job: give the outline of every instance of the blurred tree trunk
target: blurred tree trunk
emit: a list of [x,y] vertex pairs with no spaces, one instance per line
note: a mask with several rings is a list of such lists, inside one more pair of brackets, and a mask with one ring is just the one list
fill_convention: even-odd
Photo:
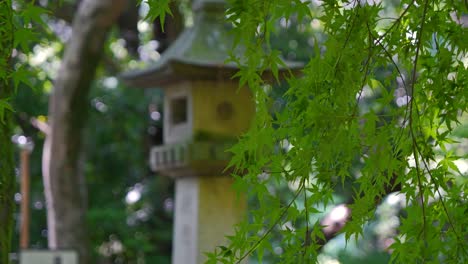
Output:
[[134,56],[138,57],[138,48],[140,44],[138,26],[137,28],[139,17],[139,8],[137,5],[137,1],[133,0],[129,0],[127,7],[120,16],[118,20],[118,25],[120,33],[121,38],[125,39],[125,45],[130,54]]
[[9,263],[9,254],[11,247],[11,238],[13,226],[13,221],[14,203],[13,198],[15,190],[15,181],[13,151],[13,145],[11,141],[12,129],[12,111],[8,110],[1,106],[13,94],[9,79],[10,59],[13,47],[13,21],[12,16],[13,12],[10,0],[0,0],[0,92],[0,263]]
[[80,264],[90,263],[86,227],[86,192],[81,161],[83,127],[86,122],[88,103],[88,93],[103,51],[107,33],[125,7],[126,0],[82,0],[72,24],[73,34],[66,48],[65,52],[49,102],[50,131],[44,144],[43,163],[44,186],[47,204],[47,213],[49,248],[54,249],[76,249],[80,255]]

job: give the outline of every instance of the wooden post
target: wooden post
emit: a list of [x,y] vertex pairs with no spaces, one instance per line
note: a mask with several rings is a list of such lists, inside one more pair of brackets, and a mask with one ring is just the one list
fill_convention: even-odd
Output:
[[20,164],[21,184],[20,188],[21,196],[20,213],[21,217],[20,228],[20,249],[27,249],[29,246],[29,236],[30,214],[30,178],[30,173],[29,166],[30,154],[33,148],[26,143],[21,149],[20,154]]

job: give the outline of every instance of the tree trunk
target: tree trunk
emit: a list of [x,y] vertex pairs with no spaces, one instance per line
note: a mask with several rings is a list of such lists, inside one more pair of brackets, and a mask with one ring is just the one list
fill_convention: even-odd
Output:
[[82,148],[82,135],[87,115],[88,101],[88,95],[103,49],[107,33],[125,6],[125,0],[83,0],[80,5],[72,26],[73,34],[66,48],[64,56],[49,103],[50,131],[44,144],[43,163],[43,169],[45,193],[47,204],[47,213],[49,248],[54,249],[76,249],[80,256],[80,264],[89,264],[89,257],[86,224],[86,192],[80,159]]
[[12,16],[13,12],[10,0],[0,0],[0,92],[0,263],[9,263],[9,253],[11,249],[11,238],[13,226],[13,221],[14,203],[13,199],[15,190],[15,181],[13,153],[13,145],[11,141],[12,131],[12,112],[4,107],[2,107],[8,98],[12,96],[13,92],[9,82],[10,66],[10,59],[13,47],[13,37],[14,33]]

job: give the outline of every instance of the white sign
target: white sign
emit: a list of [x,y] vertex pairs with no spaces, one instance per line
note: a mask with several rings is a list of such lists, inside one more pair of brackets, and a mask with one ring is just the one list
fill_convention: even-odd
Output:
[[70,250],[21,250],[19,260],[20,260],[19,264],[78,264],[78,255],[76,251]]

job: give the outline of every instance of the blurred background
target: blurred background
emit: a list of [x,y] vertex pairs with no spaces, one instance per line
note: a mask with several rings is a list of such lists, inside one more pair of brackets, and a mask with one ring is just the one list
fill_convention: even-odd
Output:
[[[124,85],[119,78],[120,73],[133,69],[142,69],[157,61],[184,26],[190,26],[194,23],[190,0],[172,1],[173,16],[166,19],[164,33],[158,20],[151,22],[145,20],[149,7],[144,2],[138,7],[136,1],[131,1],[113,29],[103,51],[103,58],[88,99],[90,111],[85,136],[83,167],[85,171],[88,191],[88,214],[87,219],[94,263],[170,263],[174,197],[174,184],[170,178],[160,176],[150,171],[148,161],[150,146],[162,144],[162,103],[163,93],[158,89],[135,89]],[[42,147],[44,142],[44,126],[47,126],[48,100],[65,46],[71,35],[71,22],[80,1],[69,1],[39,0],[34,4],[49,11],[42,15],[45,25],[37,25],[40,41],[14,51],[13,58],[16,67],[26,67],[38,78],[30,78],[19,87],[13,103],[16,121],[15,134],[12,139],[18,146],[16,156],[19,162],[21,149],[27,146],[31,148],[30,161],[31,192],[30,197],[31,220],[30,231],[30,248],[45,249],[47,245],[46,209],[41,172]],[[390,259],[388,248],[399,224],[398,218],[405,203],[405,199],[396,193],[392,193],[383,199],[376,211],[375,219],[366,225],[363,237],[346,242],[343,235],[331,236],[323,246],[320,261],[327,264],[348,263],[385,263]],[[326,39],[320,20],[298,19],[293,16],[290,20],[282,19],[277,22],[276,31],[271,40],[274,47],[280,50],[286,59],[307,62],[314,54],[314,42]],[[322,221],[342,225],[349,214],[346,204],[351,198],[351,189],[341,188],[335,192],[335,203],[319,208],[323,212],[307,220],[311,222]],[[464,116],[461,124],[454,132],[460,143],[452,146],[455,153],[463,156],[468,150],[468,117]],[[273,250],[264,256],[264,263],[273,263],[283,251],[280,245],[280,231],[286,226],[278,226],[270,239]],[[288,89],[286,85],[280,85],[271,90],[271,96],[275,98],[271,111],[278,112],[286,105],[283,95]],[[363,110],[371,108],[380,113],[388,111],[373,99],[378,96],[365,90],[360,104]],[[273,191],[286,203],[291,200],[297,187],[286,183]],[[409,101],[402,87],[396,90],[393,107],[402,107]],[[396,0],[389,0],[384,3],[386,16],[393,17],[398,13]],[[16,221],[13,252],[19,252],[19,221]],[[460,171],[466,175],[468,168],[468,162],[459,161],[457,165]],[[22,198],[19,187],[20,179],[18,167],[18,190],[14,198],[19,206]],[[317,13],[318,0],[310,3],[311,13]],[[255,210],[256,199],[249,199],[249,209]],[[391,70],[382,68],[378,75],[385,76]],[[355,161],[355,175],[359,176],[359,161]],[[253,256],[251,263],[256,263]]]

